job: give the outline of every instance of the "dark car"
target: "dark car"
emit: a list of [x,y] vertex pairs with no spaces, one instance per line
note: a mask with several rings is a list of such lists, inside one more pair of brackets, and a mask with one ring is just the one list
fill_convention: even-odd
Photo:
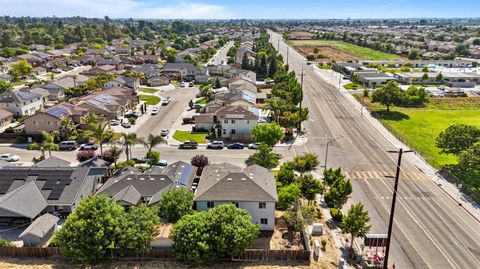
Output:
[[197,149],[198,147],[198,143],[194,141],[188,141],[181,143],[179,146],[180,149]]
[[236,143],[229,144],[227,148],[230,149],[243,149],[245,147],[244,144],[238,142],[234,142]]
[[139,115],[135,113],[128,113],[124,115],[124,118],[135,118],[135,119],[139,117]]
[[135,157],[130,160],[134,161],[137,164],[142,164],[147,163],[148,160],[144,157]]

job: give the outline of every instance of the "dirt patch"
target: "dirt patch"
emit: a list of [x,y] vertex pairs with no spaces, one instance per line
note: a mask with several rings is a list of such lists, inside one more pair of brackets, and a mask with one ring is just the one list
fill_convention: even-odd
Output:
[[304,56],[306,56],[310,54],[314,54],[314,49],[317,48],[318,50],[318,55],[326,56],[326,58],[318,58],[317,56],[317,60],[321,62],[325,62],[338,61],[336,62],[345,61],[356,61],[360,59],[356,56],[329,46],[294,46],[294,48],[298,51]]

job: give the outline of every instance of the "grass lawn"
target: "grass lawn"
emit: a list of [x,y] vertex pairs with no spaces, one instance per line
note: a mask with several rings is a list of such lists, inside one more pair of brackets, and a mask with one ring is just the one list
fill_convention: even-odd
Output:
[[357,56],[360,60],[399,60],[404,59],[397,55],[387,53],[380,51],[375,50],[368,48],[359,46],[341,41],[327,40],[292,40],[287,42],[294,47],[331,47],[337,50],[350,54]]
[[207,103],[207,99],[205,98],[200,98],[202,99],[198,99],[198,100],[194,102],[197,104],[206,104]]
[[23,81],[15,81],[17,82],[12,82],[11,85],[16,86],[24,85],[26,83]]
[[149,88],[141,88],[139,89],[141,92],[150,93],[154,93],[158,91],[157,89]]
[[178,131],[177,129],[172,137],[178,141],[183,142],[190,140],[195,141],[198,143],[206,143],[206,138],[207,134],[192,134],[191,132],[187,131]]
[[362,85],[354,83],[348,83],[343,86],[346,90],[353,90],[362,89],[363,87]]
[[145,101],[147,105],[156,105],[160,102],[161,98],[157,96],[147,95],[139,95],[141,101]]
[[[364,101],[369,108],[393,133],[426,158],[429,163],[436,167],[457,163],[455,155],[439,154],[440,150],[435,145],[435,140],[437,136],[449,126],[458,123],[473,125],[480,128],[480,102],[479,98],[433,98],[425,108],[392,108],[390,113],[386,112],[382,106],[378,104],[370,104],[368,99]],[[355,95],[361,101],[363,95]]]

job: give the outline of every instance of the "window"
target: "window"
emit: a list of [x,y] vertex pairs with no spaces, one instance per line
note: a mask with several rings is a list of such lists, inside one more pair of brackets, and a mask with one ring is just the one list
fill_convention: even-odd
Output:
[[52,124],[52,121],[48,121],[47,124],[50,125]]
[[33,121],[33,124],[37,126],[39,125],[38,121]]
[[235,120],[231,120],[231,123],[234,124],[235,124]]
[[231,131],[231,134],[235,134],[236,132],[235,128],[234,130],[233,128]]
[[214,202],[210,201],[208,201],[207,204],[207,208],[213,208],[214,206]]
[[228,120],[224,120],[224,123],[227,124],[228,124]]
[[226,129],[223,129],[223,134],[226,135]]
[[259,208],[261,209],[265,209],[266,207],[266,203],[264,202],[259,202]]
[[262,225],[267,225],[268,223],[268,219],[266,218],[261,218],[260,221]]

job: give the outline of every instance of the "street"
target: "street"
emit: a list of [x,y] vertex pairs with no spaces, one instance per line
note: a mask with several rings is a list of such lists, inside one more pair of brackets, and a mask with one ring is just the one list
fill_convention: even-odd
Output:
[[[351,179],[354,191],[352,197],[353,203],[362,202],[369,212],[373,226],[371,233],[387,233],[388,222],[393,186],[393,178],[384,176],[394,174],[397,155],[386,152],[397,149],[355,110],[352,105],[336,88],[319,77],[299,54],[290,47],[289,52],[289,65],[299,77],[304,70],[304,105],[310,109],[310,118],[304,125],[307,131],[308,141],[306,145],[294,148],[292,155],[307,152],[313,152],[317,154],[324,165],[325,144],[332,139],[340,138],[329,146],[328,167],[341,167]],[[389,263],[390,267],[394,262],[397,268],[477,268],[480,263],[480,239],[479,224],[438,187],[429,174],[425,174],[412,152],[404,155],[402,165]],[[286,60],[287,48],[280,35],[271,32],[271,43],[276,47],[280,38],[280,52]]]
[[230,41],[217,51],[217,54],[212,57],[208,63],[210,65],[216,65],[227,64],[227,56],[228,50],[234,45],[234,41]]

